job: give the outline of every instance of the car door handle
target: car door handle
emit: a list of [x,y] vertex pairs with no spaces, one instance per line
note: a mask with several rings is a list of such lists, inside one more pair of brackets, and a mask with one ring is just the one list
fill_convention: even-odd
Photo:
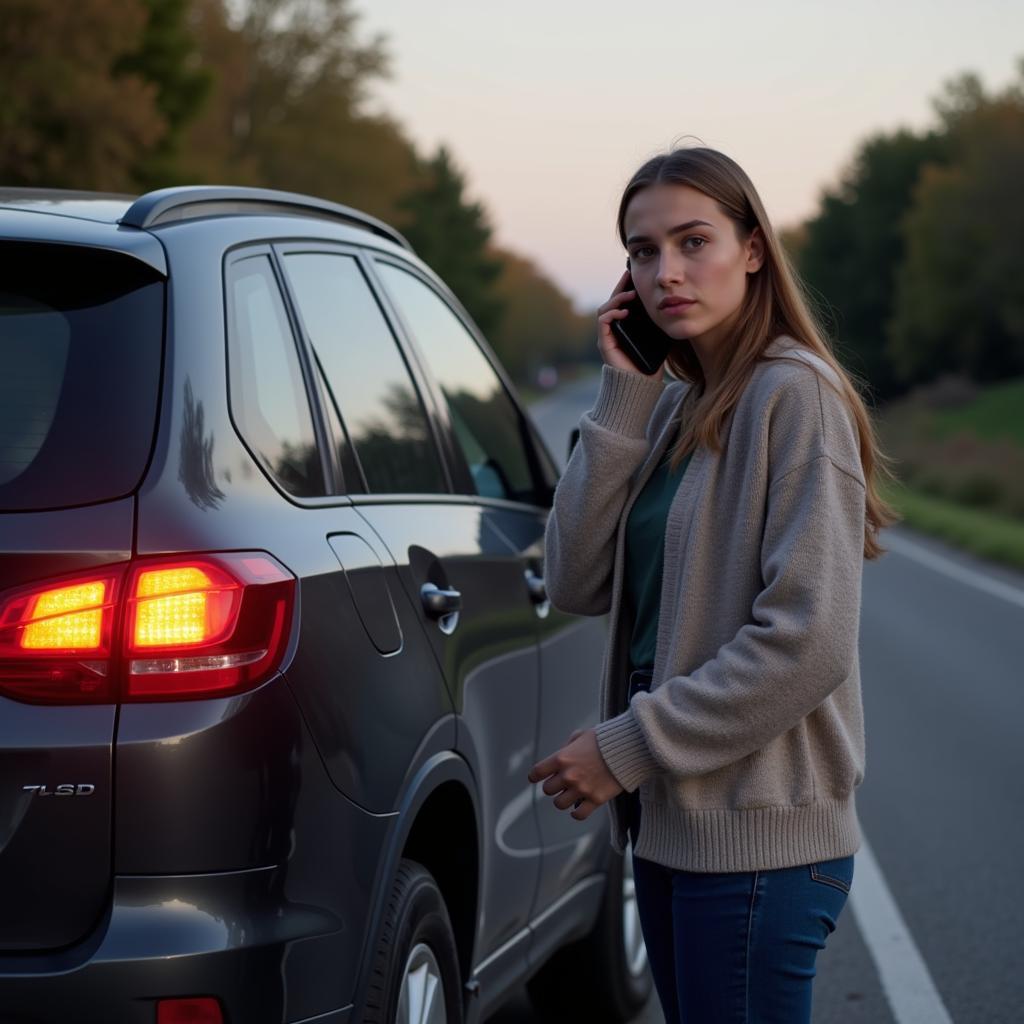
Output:
[[424,609],[427,615],[432,618],[440,618],[461,610],[461,592],[454,589],[441,589],[432,583],[428,582],[421,585],[421,598]]
[[548,600],[547,596],[545,583],[543,578],[535,573],[530,568],[525,571],[525,576],[531,601],[535,604],[541,604]]

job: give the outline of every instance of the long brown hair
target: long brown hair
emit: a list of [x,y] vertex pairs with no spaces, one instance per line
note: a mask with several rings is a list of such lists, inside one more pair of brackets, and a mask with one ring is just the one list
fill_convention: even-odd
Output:
[[864,557],[873,560],[885,552],[877,540],[879,530],[900,520],[896,511],[879,496],[879,476],[893,479],[889,458],[880,449],[874,426],[858,388],[865,384],[839,364],[825,335],[810,310],[802,285],[769,221],[760,198],[746,173],[729,157],[708,147],[685,147],[654,157],[643,164],[626,185],[618,208],[617,227],[622,244],[626,246],[625,215],[630,202],[640,190],[656,184],[687,185],[713,198],[734,224],[740,241],[747,241],[755,228],[760,228],[764,242],[764,261],[758,271],[748,275],[746,292],[733,327],[731,349],[726,355],[720,384],[707,394],[703,368],[690,341],[682,341],[672,347],[666,365],[673,376],[693,383],[697,400],[672,451],[671,466],[676,468],[688,452],[702,445],[721,452],[721,431],[725,421],[735,407],[767,345],[783,334],[820,356],[835,372],[841,385],[840,392],[857,427],[866,491]]

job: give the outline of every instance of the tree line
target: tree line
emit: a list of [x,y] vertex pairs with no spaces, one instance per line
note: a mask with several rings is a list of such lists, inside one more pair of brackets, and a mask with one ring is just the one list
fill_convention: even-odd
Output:
[[135,193],[169,185],[217,183],[271,187],[316,195],[362,209],[400,228],[420,255],[443,277],[488,337],[512,376],[530,382],[541,363],[579,360],[593,346],[591,318],[576,314],[568,297],[529,260],[496,246],[485,209],[466,195],[465,180],[451,151],[442,146],[433,154],[420,154],[397,119],[368,110],[370,86],[390,72],[384,39],[363,39],[351,0],[97,0],[0,0],[0,184]]
[[843,361],[866,380],[875,399],[886,400],[950,374],[985,383],[1024,375],[1024,276],[1017,242],[1024,236],[1024,58],[1018,64],[1018,77],[1001,91],[987,92],[977,76],[968,72],[946,83],[933,103],[937,122],[925,132],[902,130],[874,135],[862,143],[837,185],[823,192],[817,213],[801,227],[783,236]]
[[[567,296],[529,259],[496,246],[484,207],[467,196],[465,180],[450,149],[420,154],[398,120],[368,108],[370,87],[390,71],[384,39],[363,39],[351,0],[0,0],[0,183],[136,193],[167,185],[201,182],[264,186],[310,193],[363,209],[395,225],[458,295],[516,379],[531,382],[539,365],[595,357],[593,317],[577,314]],[[1024,231],[1024,59],[1016,82],[989,94],[974,74],[948,82],[934,103],[937,123],[927,130],[876,134],[862,143],[836,185],[823,192],[816,215],[783,237],[844,361],[882,401],[951,372],[983,382],[1024,375],[1024,286],[1015,241]]]

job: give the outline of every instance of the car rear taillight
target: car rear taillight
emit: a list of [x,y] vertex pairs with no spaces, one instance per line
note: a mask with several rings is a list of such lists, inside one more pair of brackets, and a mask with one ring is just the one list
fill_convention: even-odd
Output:
[[0,604],[0,691],[22,700],[47,703],[108,703],[116,700],[113,666],[115,619],[125,573],[123,564],[82,577],[58,579],[8,592]]
[[237,693],[255,687],[279,667],[287,645],[295,600],[295,577],[277,561],[263,552],[234,552],[137,561],[75,577],[35,584],[0,597],[0,692],[24,701],[43,703],[107,703],[117,701],[188,699]]
[[269,555],[259,553],[230,554],[157,563],[141,563],[132,570],[126,626],[127,678],[125,700],[170,699],[232,693],[251,688],[276,668],[287,644],[296,579]]

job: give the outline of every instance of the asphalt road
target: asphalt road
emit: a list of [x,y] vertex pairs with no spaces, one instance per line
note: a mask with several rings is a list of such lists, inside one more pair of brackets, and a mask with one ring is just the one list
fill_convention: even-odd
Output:
[[[826,949],[818,955],[814,1024],[1021,1024],[1024,1020],[1024,915],[1018,890],[1024,861],[1024,575],[989,564],[898,526],[885,534],[891,551],[864,569],[860,647],[867,744],[866,779],[857,792],[858,813],[870,852],[856,855],[853,894]],[[568,385],[537,403],[531,412],[555,456],[563,464],[570,432],[597,392],[595,378]],[[536,1020],[524,992],[518,992],[489,1024],[527,1024]],[[885,902],[873,888],[865,858],[872,856],[902,929],[878,909]],[[663,1019],[655,1000],[633,1024],[659,1024]]]

